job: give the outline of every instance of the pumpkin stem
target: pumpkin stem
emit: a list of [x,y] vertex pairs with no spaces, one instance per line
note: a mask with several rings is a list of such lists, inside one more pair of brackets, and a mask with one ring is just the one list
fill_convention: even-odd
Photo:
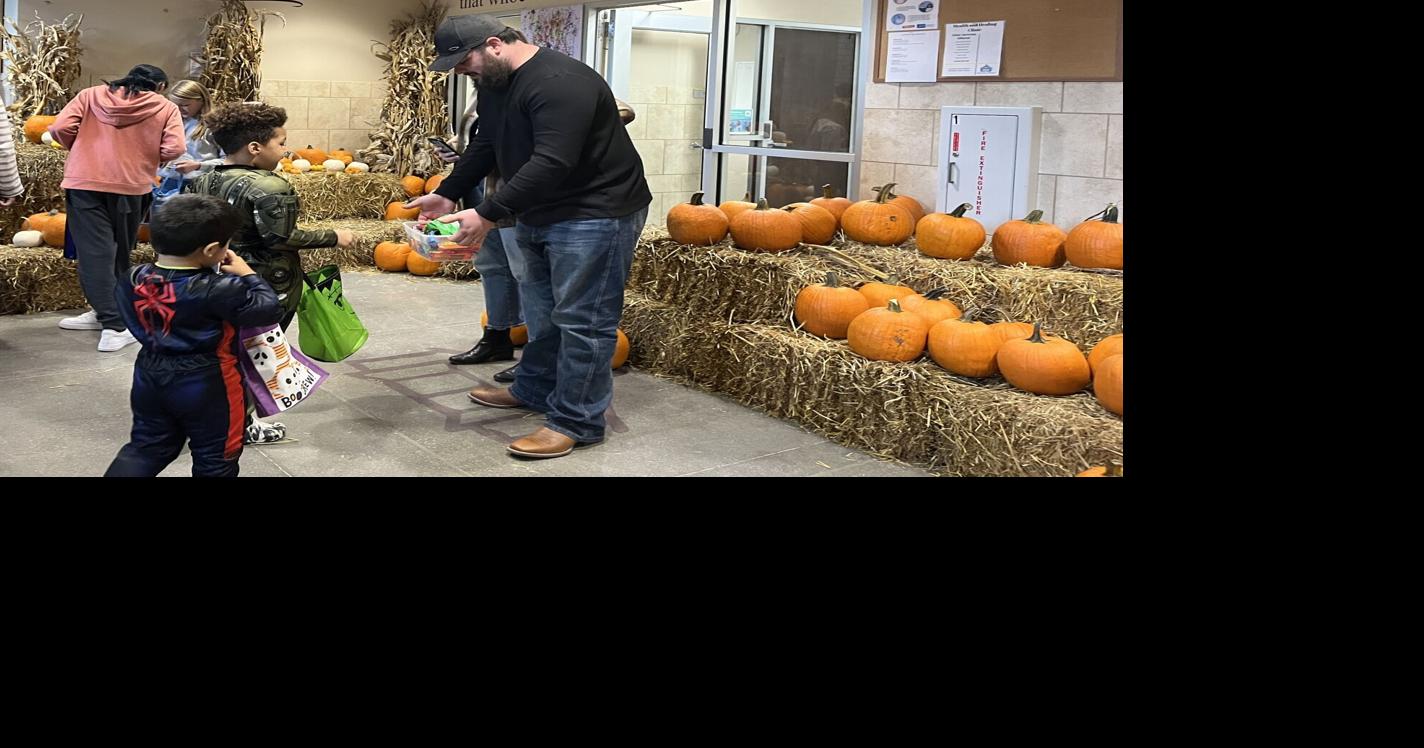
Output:
[[891,273],[887,278],[885,282],[889,285],[896,286],[901,285],[900,278],[897,273]]
[[749,192],[748,192],[744,194],[743,202],[750,202],[751,200],[751,196]]
[[978,316],[979,312],[979,308],[970,308],[963,311],[959,321],[966,323],[973,322]]
[[825,286],[831,288],[836,288],[840,287],[838,275],[835,271],[828,271],[826,275]]
[[956,217],[964,217],[964,213],[968,210],[973,207],[972,204],[967,203],[963,203],[952,211],[949,215]]
[[60,212],[56,209],[51,209],[47,212],[49,216],[55,216]]
[[1123,465],[1115,461],[1108,461],[1105,475],[1109,477],[1123,477]]
[[1105,210],[1105,215],[1102,222],[1109,223],[1117,223],[1118,215],[1118,209],[1116,204],[1110,204]]
[[690,203],[691,205],[698,206],[703,205],[703,199],[704,193],[700,191],[695,193],[691,196]]
[[828,199],[834,197],[832,190],[832,185],[828,183],[821,186],[822,197]]
[[1023,220],[1027,223],[1032,224],[1040,223],[1043,215],[1043,210],[1034,210]]
[[1041,336],[1041,322],[1035,322],[1031,337],[1027,339],[1029,342],[1038,343],[1047,343]]
[[881,204],[885,203],[894,196],[892,189],[896,183],[888,183],[882,186],[873,188],[873,191],[877,192],[878,194],[876,202]]
[[768,210],[769,206],[767,201],[765,197],[760,197],[757,201],[756,210],[761,211]]
[[898,313],[903,311],[898,300],[893,298],[889,300],[887,307],[890,311]]

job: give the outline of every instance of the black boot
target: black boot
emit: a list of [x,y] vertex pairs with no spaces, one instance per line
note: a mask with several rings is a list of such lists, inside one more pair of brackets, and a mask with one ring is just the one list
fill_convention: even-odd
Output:
[[484,362],[514,360],[514,349],[508,330],[494,330],[486,327],[482,337],[473,348],[466,352],[450,356],[450,363],[458,365],[486,363]]
[[518,367],[518,362],[514,365],[493,375],[494,381],[502,383],[511,383],[515,381]]

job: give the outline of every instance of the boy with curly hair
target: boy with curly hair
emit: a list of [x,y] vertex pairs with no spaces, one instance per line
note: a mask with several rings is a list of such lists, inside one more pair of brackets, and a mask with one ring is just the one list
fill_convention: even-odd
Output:
[[[231,249],[248,263],[256,273],[270,284],[286,312],[279,323],[284,332],[296,314],[304,285],[299,250],[335,246],[350,248],[355,238],[350,230],[303,230],[296,225],[301,203],[290,183],[273,172],[287,152],[284,109],[261,103],[228,103],[212,111],[202,119],[215,143],[228,155],[213,171],[193,180],[187,189],[198,194],[215,196],[236,207],[245,218],[230,243]],[[247,443],[264,443],[285,439],[285,427],[278,423],[257,421],[249,416]]]

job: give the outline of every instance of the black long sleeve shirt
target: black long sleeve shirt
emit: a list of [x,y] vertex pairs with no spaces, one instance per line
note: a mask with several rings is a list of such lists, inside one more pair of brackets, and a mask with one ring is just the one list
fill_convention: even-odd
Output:
[[541,226],[569,219],[623,217],[646,207],[652,200],[639,155],[618,116],[616,100],[606,82],[590,67],[554,50],[541,48],[512,74],[507,90],[480,89],[477,107],[480,127],[451,174],[434,192],[456,202],[496,167],[506,183],[476,207],[477,213],[493,223],[515,214],[524,223]]

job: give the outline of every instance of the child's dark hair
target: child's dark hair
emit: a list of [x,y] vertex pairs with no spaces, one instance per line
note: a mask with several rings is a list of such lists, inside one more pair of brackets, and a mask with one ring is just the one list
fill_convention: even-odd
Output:
[[166,201],[161,209],[154,212],[150,220],[150,230],[152,243],[157,253],[175,256],[187,256],[214,242],[224,246],[237,231],[243,220],[238,210],[220,198],[207,195],[179,194]]
[[207,126],[213,140],[225,153],[232,154],[243,150],[249,142],[265,143],[273,137],[276,128],[284,126],[287,116],[284,109],[263,103],[250,103],[234,102],[219,106],[203,118],[202,122]]
[[104,81],[111,92],[121,87],[124,89],[126,96],[131,96],[138,92],[152,92],[157,90],[159,86],[167,84],[168,78],[165,71],[155,66],[146,64],[140,64],[132,68],[126,76],[116,81]]

